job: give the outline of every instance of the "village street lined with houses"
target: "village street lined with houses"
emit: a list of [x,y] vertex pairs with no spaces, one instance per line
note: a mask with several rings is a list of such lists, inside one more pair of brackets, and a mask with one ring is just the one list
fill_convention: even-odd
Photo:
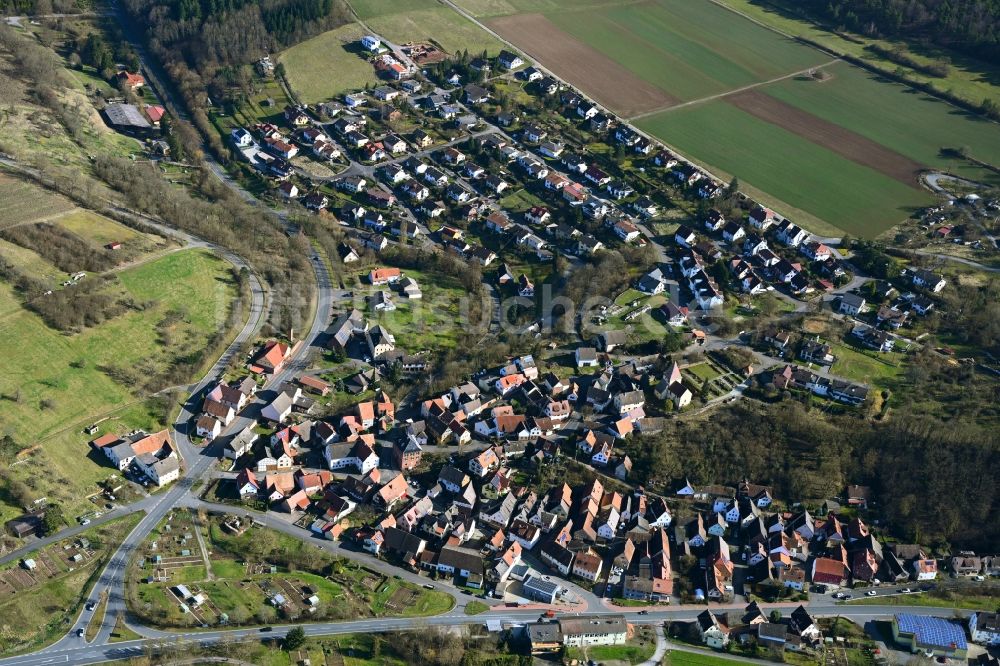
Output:
[[[669,654],[728,654],[747,663],[905,663],[913,656],[990,665],[1000,641],[1000,555],[963,546],[992,542],[939,526],[886,488],[871,452],[857,468],[833,463],[832,443],[810,448],[804,425],[827,417],[882,427],[914,399],[905,387],[936,368],[995,376],[991,362],[971,360],[972,341],[942,331],[977,262],[931,251],[903,253],[872,240],[818,236],[637,129],[526,56],[463,8],[442,3],[504,43],[499,51],[426,60],[425,45],[391,42],[369,30],[349,45],[379,81],[319,103],[300,104],[268,55],[252,64],[255,80],[287,92],[288,104],[251,124],[246,113],[213,116],[214,128],[236,159],[223,166],[202,136],[206,178],[275,218],[299,251],[297,279],[315,283],[309,298],[270,287],[274,272],[215,242],[173,227],[157,216],[112,203],[102,212],[179,244],[219,256],[247,281],[242,319],[160,429],[123,428],[113,419],[87,426],[78,464],[108,467],[114,480],[97,495],[104,506],[50,528],[54,507],[42,499],[5,523],[14,545],[0,554],[0,594],[29,592],[58,551],[88,553],[93,530],[127,523],[127,536],[109,545],[73,612],[39,649],[0,658],[0,666],[36,666],[208,654],[241,640],[251,644],[444,628],[487,633],[528,660],[569,660],[596,648],[635,649],[634,663],[671,663]],[[155,107],[126,96],[101,110],[108,128],[151,144],[166,164],[169,150],[154,131],[165,112],[188,122],[181,96],[133,35],[135,62],[114,74],[124,90],[155,96]],[[4,170],[57,190],[40,169],[13,156],[0,155]],[[761,448],[781,426],[795,432],[779,460]],[[274,311],[298,308],[309,315],[283,329],[268,323]],[[745,438],[748,462],[736,470],[727,459]],[[967,475],[989,484],[990,462]],[[913,217],[930,221],[942,212],[935,206]],[[912,524],[894,525],[903,503]],[[958,205],[993,207],[976,197]]]

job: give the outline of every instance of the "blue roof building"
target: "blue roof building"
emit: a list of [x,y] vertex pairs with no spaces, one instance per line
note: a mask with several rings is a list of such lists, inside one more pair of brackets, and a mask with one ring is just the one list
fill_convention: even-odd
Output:
[[965,659],[968,647],[964,629],[961,625],[943,618],[910,614],[895,614],[892,624],[894,640],[914,653],[922,653],[929,657],[944,657]]

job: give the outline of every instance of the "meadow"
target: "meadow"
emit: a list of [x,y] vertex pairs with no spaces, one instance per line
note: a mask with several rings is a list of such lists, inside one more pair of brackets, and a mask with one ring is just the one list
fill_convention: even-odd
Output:
[[928,167],[946,169],[966,178],[1000,183],[1000,175],[941,155],[941,148],[967,147],[973,157],[995,165],[1000,163],[1000,126],[939,101],[927,95],[897,83],[890,82],[859,68],[840,63],[827,70],[833,77],[821,83],[800,79],[789,79],[764,87],[766,94],[885,146]]
[[[379,80],[366,54],[361,50],[358,40],[368,32],[360,23],[349,23],[296,45],[280,54],[279,59],[285,66],[289,85],[302,102],[311,103],[328,100],[350,91],[377,84]],[[414,41],[431,41],[450,53],[465,51],[479,55],[485,49],[493,56],[504,47],[501,43],[472,22],[433,0],[360,0],[351,4],[360,20],[373,31],[396,44]]]
[[358,41],[366,32],[358,23],[350,23],[300,43],[281,53],[278,60],[284,64],[289,85],[302,102],[314,103],[331,99],[351,90],[356,90],[377,82],[376,73],[372,65],[360,51]]
[[422,292],[422,299],[408,300],[396,290],[389,290],[396,310],[377,314],[368,311],[371,318],[387,328],[396,338],[397,345],[411,353],[426,350],[438,351],[453,348],[466,338],[465,324],[460,315],[460,299],[468,296],[456,278],[436,273],[425,273],[407,268],[403,274],[416,280]]
[[351,3],[361,20],[374,31],[396,44],[412,41],[432,41],[449,53],[456,53],[465,50],[477,55],[486,49],[493,56],[504,47],[499,41],[473,23],[449,8],[443,6],[435,0],[358,0]]
[[[967,57],[956,51],[944,51],[927,44],[906,43],[839,31],[835,32],[799,16],[793,0],[717,0],[722,4],[752,19],[790,36],[803,38],[820,45],[834,53],[860,58],[886,71],[895,71],[901,67],[909,78],[954,93],[974,103],[989,97],[1000,102],[1000,88],[995,84],[1000,78],[1000,68],[998,64]],[[949,74],[944,78],[931,76],[881,56],[872,47],[891,51],[897,48],[904,50],[912,60],[925,66],[944,61],[950,61]]]
[[[7,283],[0,283],[0,336],[18,353],[12,356],[0,381],[0,394],[3,405],[0,426],[29,452],[22,455],[26,463],[11,467],[12,474],[26,481],[40,496],[51,490],[66,504],[67,517],[84,508],[83,498],[95,489],[93,484],[112,473],[95,458],[86,463],[88,437],[79,430],[104,416],[123,417],[104,424],[107,429],[162,426],[162,416],[153,416],[133,388],[112,377],[114,367],[130,371],[145,369],[150,375],[191,356],[224,322],[236,292],[228,265],[205,250],[185,250],[118,272],[116,282],[108,289],[117,289],[144,306],[71,336],[47,327],[37,315],[22,308],[17,296]],[[0,504],[0,513],[9,514],[14,508]]]
[[18,178],[0,174],[0,201],[4,202],[0,210],[0,229],[16,224],[39,220],[69,212],[74,208],[74,204],[62,196],[34,186]]

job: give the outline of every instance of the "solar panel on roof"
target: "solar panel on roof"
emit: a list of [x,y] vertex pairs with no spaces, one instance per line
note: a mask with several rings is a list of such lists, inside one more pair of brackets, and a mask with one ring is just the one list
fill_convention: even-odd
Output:
[[960,649],[966,649],[967,645],[964,630],[959,626],[942,618],[907,614],[897,614],[896,620],[901,632],[912,634],[917,642],[923,645]]

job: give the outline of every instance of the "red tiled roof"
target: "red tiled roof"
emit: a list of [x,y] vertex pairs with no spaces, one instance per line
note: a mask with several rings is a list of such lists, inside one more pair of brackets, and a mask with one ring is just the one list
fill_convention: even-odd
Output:
[[137,456],[158,451],[165,445],[170,445],[169,431],[165,429],[155,433],[151,434],[133,443],[132,448],[134,452]]
[[120,441],[120,437],[112,433],[108,433],[96,439],[92,440],[91,445],[97,448],[102,448]]

